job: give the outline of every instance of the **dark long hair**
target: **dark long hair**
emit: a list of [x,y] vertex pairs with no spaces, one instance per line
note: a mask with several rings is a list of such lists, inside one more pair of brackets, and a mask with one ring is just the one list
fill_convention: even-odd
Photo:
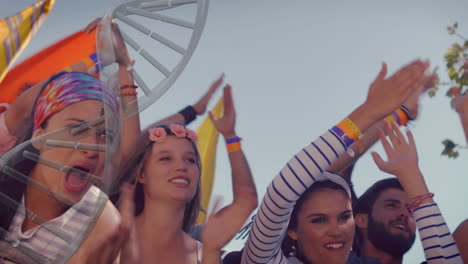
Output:
[[[143,211],[145,203],[143,185],[137,181],[138,178],[144,170],[144,166],[148,157],[154,142],[149,139],[149,129],[147,129],[142,132],[139,140],[135,146],[134,151],[129,160],[126,161],[123,169],[118,178],[118,183],[113,189],[113,195],[111,195],[111,200],[115,205],[119,199],[119,192],[118,188],[125,182],[129,182],[135,185],[135,193],[134,197],[135,207],[135,216],[139,215]],[[184,217],[182,227],[185,232],[189,232],[192,226],[194,225],[201,208],[200,203],[201,196],[200,185],[200,180],[194,197],[185,207]],[[196,158],[196,164],[198,165],[200,178],[201,176],[201,166],[200,155],[197,147],[195,143],[188,139],[190,141],[194,150]],[[162,125],[158,127],[164,128],[168,136],[174,135],[167,125]]]
[[[341,185],[329,180],[314,182],[301,196],[297,201],[295,205],[291,214],[290,221],[287,230],[296,230],[298,223],[298,214],[302,209],[306,201],[308,201],[311,195],[316,192],[326,189],[337,190],[342,191],[345,196],[349,197],[348,193]],[[283,254],[287,257],[295,255],[300,261],[304,263],[308,263],[304,257],[303,253],[299,251],[296,240],[290,238],[288,234],[285,234],[281,247]]]
[[[0,167],[0,193],[8,197],[0,197],[0,226],[3,230],[8,231],[21,199],[25,192],[27,184],[19,181],[4,172],[4,166]],[[1,165],[9,165],[14,170],[23,174],[24,175],[29,176],[30,171],[35,167],[36,162],[29,159],[26,159],[22,156],[24,151],[28,151],[39,155],[39,151],[31,144],[29,144],[23,149],[18,149],[15,153],[11,155],[9,160]],[[28,119],[26,119],[20,127],[26,132],[19,136],[17,142],[17,146],[31,139],[33,134],[34,112],[39,96],[48,84],[66,72],[59,72],[48,79],[40,88]],[[8,206],[6,203],[8,199],[15,202],[15,206]],[[48,123],[47,119],[41,124],[41,128],[45,129]],[[0,232],[0,238],[3,238],[3,232]]]

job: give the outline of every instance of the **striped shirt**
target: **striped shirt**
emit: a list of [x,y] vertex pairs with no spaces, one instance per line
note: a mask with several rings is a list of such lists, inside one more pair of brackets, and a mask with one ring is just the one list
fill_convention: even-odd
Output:
[[424,204],[418,207],[413,213],[414,218],[416,222],[421,240],[427,262],[430,264],[446,263],[450,264],[454,263],[463,263],[457,247],[455,243],[452,235],[446,224],[442,215],[437,205],[434,203],[432,204]]
[[14,217],[11,225],[9,229],[10,237],[19,241],[21,246],[20,249],[26,255],[43,263],[63,263],[71,257],[79,246],[88,233],[90,228],[96,220],[96,215],[98,216],[104,207],[107,201],[107,196],[97,187],[91,186],[82,199],[71,207],[62,215],[54,219],[44,223],[24,232],[21,228],[25,218],[24,197]]
[[[323,178],[322,174],[339,156],[345,152],[348,147],[331,129],[304,148],[291,159],[275,177],[268,187],[253,223],[242,257],[242,264],[260,263],[277,264],[284,264],[288,263],[281,250],[281,244],[287,230],[291,213],[296,202],[306,189],[319,179]],[[434,221],[437,216],[431,217],[432,212],[418,208],[414,215],[418,222],[418,227],[427,229],[423,237],[427,239],[423,243],[432,243],[425,248],[426,254],[430,253],[433,259],[428,258],[428,263],[461,263],[461,261],[456,262],[434,262],[434,260],[447,259],[457,259],[458,249],[450,244],[453,239],[449,231],[442,233],[440,227],[446,227],[441,216],[439,224],[435,226],[422,226],[422,221]],[[448,243],[442,243],[440,236],[444,236]],[[435,204],[430,210],[438,210]],[[440,234],[437,239],[431,237]]]

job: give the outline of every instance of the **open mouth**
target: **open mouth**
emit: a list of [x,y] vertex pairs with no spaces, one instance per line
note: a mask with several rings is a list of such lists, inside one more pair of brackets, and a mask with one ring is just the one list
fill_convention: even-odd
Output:
[[406,226],[402,224],[396,224],[392,226],[395,228],[406,232],[408,232],[408,230]]
[[71,192],[80,192],[84,190],[87,186],[89,182],[88,179],[88,174],[90,170],[91,169],[79,166],[74,166],[67,172],[64,184],[65,185],[65,189]]
[[176,186],[181,187],[188,187],[190,184],[190,180],[184,177],[175,177],[177,178],[170,179],[169,182],[176,185]]
[[343,248],[344,244],[345,243],[340,242],[342,243],[330,243],[325,245],[325,248],[330,249],[339,249]]

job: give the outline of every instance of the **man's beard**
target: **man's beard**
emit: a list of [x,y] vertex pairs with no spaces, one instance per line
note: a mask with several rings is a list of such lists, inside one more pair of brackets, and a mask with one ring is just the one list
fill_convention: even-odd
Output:
[[402,234],[392,234],[383,223],[376,221],[371,217],[369,217],[368,236],[369,241],[373,244],[373,246],[379,250],[383,251],[397,258],[401,258],[412,246],[415,240],[415,233],[411,234],[407,237]]

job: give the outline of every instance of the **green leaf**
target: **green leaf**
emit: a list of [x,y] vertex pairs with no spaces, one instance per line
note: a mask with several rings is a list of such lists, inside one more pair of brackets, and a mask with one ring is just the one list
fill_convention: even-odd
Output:
[[456,145],[453,141],[449,139],[445,139],[442,143],[445,147],[445,148],[450,149],[452,149],[456,147]]

